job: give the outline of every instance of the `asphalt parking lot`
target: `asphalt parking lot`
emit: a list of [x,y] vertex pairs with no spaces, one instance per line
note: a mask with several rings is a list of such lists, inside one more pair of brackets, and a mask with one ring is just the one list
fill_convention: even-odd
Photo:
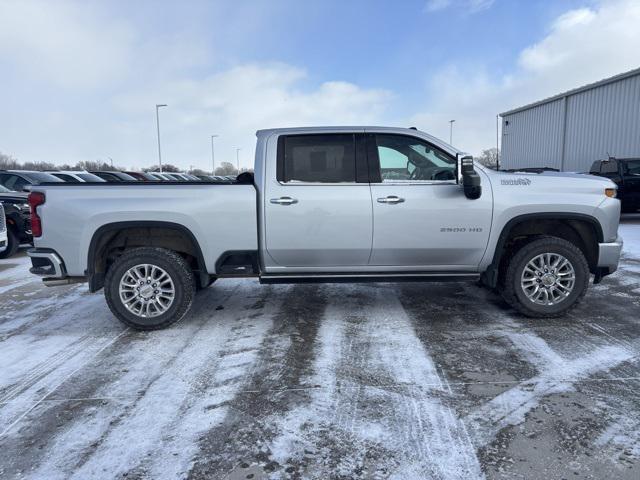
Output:
[[260,286],[256,280],[225,280],[198,294],[191,316],[167,330],[142,334],[125,328],[112,317],[102,295],[89,295],[85,285],[48,288],[27,273],[28,258],[23,254],[0,264],[0,478],[191,478],[195,479],[326,478],[553,478],[640,479],[640,215],[626,218],[621,232],[627,241],[620,271],[589,291],[583,303],[566,318],[534,321],[517,315],[494,294],[471,284],[396,284]]

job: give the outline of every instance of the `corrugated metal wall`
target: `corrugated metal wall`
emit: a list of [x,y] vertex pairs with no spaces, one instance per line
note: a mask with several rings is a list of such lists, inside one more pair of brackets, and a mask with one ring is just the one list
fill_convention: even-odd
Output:
[[503,118],[502,135],[502,153],[501,168],[517,168],[531,166],[543,166],[560,168],[560,159],[562,151],[562,140],[561,136],[564,117],[564,98],[516,113]]
[[566,96],[550,102],[504,116],[502,120],[502,152],[501,167],[508,168],[547,166],[567,171],[587,171],[594,160],[606,158],[608,154],[619,157],[640,157],[640,74]]

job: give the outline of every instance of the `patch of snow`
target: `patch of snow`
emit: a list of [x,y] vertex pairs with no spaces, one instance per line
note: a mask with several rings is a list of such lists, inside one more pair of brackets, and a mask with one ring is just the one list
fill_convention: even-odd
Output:
[[[289,412],[284,418],[274,419],[281,433],[273,442],[270,448],[273,458],[281,464],[298,460],[304,450],[317,451],[319,431],[332,430],[331,439],[344,442],[344,452],[337,458],[336,475],[348,475],[358,468],[367,470],[365,452],[373,448],[386,453],[376,460],[376,468],[384,468],[390,478],[409,478],[472,479],[483,478],[475,447],[467,432],[465,424],[441,398],[449,391],[392,289],[382,288],[352,287],[352,291],[365,291],[370,304],[359,305],[352,299],[328,307],[320,329],[314,371],[308,382],[323,387],[312,392],[310,405],[303,405]],[[367,372],[388,380],[386,386],[366,385],[358,376]],[[375,413],[358,410],[376,404]],[[315,478],[316,471],[304,473],[305,478]],[[347,370],[352,367],[355,378],[351,378]],[[317,452],[316,458],[323,458],[322,452]],[[317,472],[327,472],[326,465]]]
[[573,358],[566,358],[559,355],[541,338],[533,334],[506,330],[504,333],[527,360],[534,364],[539,372],[536,376],[524,380],[500,394],[471,413],[466,418],[466,423],[474,427],[474,438],[479,445],[487,444],[503,428],[523,422],[526,414],[538,406],[541,400],[548,395],[572,391],[576,382],[586,379],[597,373],[606,372],[626,361],[634,358],[633,350],[620,345],[605,345],[598,347],[587,345],[577,349]]

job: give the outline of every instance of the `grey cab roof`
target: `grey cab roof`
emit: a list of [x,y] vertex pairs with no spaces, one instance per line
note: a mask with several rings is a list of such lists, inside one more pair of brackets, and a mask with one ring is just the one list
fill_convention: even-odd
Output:
[[314,126],[310,127],[299,127],[283,128],[263,129],[256,132],[257,137],[268,137],[272,135],[312,133],[328,133],[351,132],[367,132],[390,133],[407,135],[419,137],[451,153],[455,154],[464,152],[441,140],[425,132],[411,128],[376,126]]

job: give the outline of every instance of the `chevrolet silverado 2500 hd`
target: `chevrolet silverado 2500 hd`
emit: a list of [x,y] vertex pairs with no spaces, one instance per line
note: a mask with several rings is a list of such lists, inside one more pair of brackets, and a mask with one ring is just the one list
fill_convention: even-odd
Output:
[[182,318],[190,308],[196,290],[225,277],[259,277],[260,283],[477,280],[501,292],[510,304],[529,317],[561,316],[585,295],[592,273],[596,282],[616,270],[623,242],[617,233],[620,210],[615,184],[608,179],[579,174],[498,172],[473,163],[472,157],[425,133],[412,129],[372,127],[318,127],[263,130],[258,132],[254,174],[242,174],[235,184],[173,182],[46,184],[33,186],[29,199],[35,248],[31,250],[32,272],[43,276],[46,285],[87,281],[92,292],[103,288],[110,310],[124,323],[138,329],[160,329]]

